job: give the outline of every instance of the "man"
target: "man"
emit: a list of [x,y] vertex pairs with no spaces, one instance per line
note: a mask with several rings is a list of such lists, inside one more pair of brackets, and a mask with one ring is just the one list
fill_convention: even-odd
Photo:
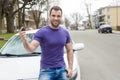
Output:
[[[21,32],[19,32],[25,48],[29,51],[32,52],[40,45],[41,47],[42,52],[41,57],[40,65],[41,67],[39,76],[39,80],[67,80],[72,76],[73,60],[73,54],[72,45],[70,40],[70,36],[68,32],[66,31],[68,30],[63,29],[60,25],[62,17],[62,10],[61,8],[57,6],[53,6],[50,11],[49,18],[50,16],[50,23],[49,25],[42,28],[37,31],[35,35],[34,40],[30,43],[28,43],[27,39],[26,41],[26,36],[24,32],[23,33],[22,29],[19,31]],[[66,67],[63,56],[64,54],[64,46],[66,47],[67,53],[68,64],[68,68],[66,70]]]

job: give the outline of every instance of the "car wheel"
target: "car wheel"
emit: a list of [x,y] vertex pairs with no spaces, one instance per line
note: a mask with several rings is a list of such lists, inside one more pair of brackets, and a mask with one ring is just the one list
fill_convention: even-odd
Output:
[[109,32],[112,33],[112,31]]
[[101,33],[104,33],[104,31],[101,31]]

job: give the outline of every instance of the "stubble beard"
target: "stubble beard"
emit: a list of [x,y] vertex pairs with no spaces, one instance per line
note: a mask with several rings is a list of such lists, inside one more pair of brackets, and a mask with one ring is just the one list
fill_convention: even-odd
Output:
[[60,23],[60,21],[56,22],[51,22],[51,26],[55,28],[58,28]]

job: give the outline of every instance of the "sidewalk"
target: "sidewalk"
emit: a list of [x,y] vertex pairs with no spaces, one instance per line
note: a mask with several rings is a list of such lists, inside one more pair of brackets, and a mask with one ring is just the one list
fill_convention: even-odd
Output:
[[120,31],[113,30],[113,33],[118,34],[120,34]]

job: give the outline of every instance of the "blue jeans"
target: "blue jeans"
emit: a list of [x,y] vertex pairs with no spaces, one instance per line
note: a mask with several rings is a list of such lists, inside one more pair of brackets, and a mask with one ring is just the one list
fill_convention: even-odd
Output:
[[40,69],[39,79],[37,80],[69,80],[67,76],[67,72],[65,68],[61,67],[63,68],[50,68],[44,69]]

